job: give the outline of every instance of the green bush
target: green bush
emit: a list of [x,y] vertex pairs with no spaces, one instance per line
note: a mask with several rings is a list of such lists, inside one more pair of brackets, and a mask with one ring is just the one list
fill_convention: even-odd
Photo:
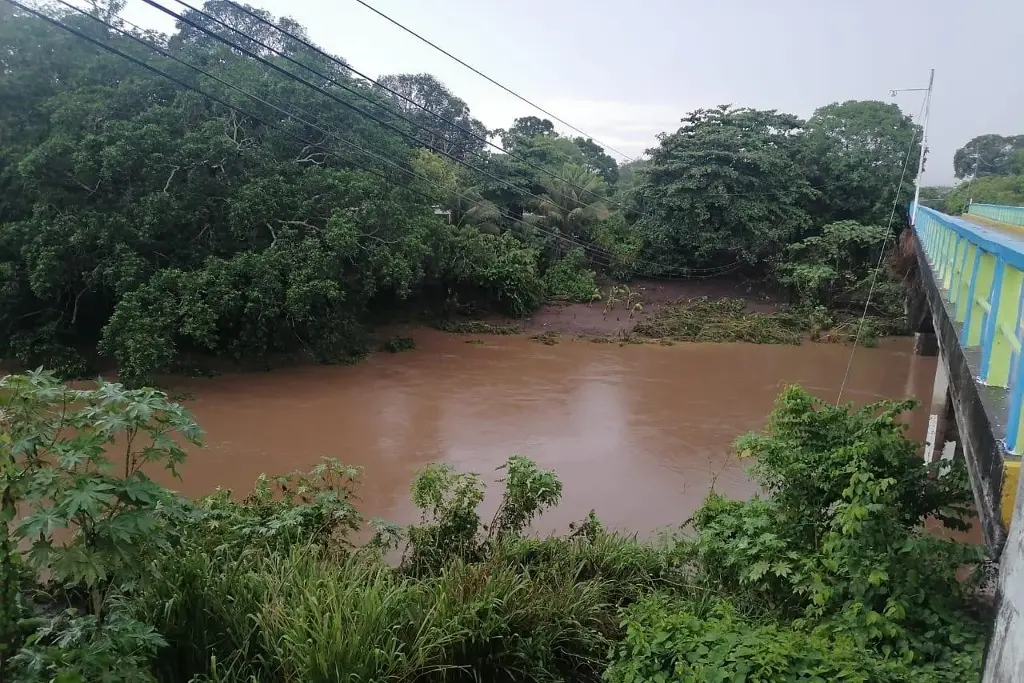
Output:
[[625,638],[613,651],[613,661],[605,675],[607,683],[632,683],[638,681],[665,681],[779,683],[802,681],[844,681],[870,683],[888,679],[879,678],[879,662],[863,652],[852,639],[800,631],[792,627],[739,616],[728,602],[718,602],[702,616],[694,614],[691,606],[662,595],[654,595],[625,611]]
[[416,345],[415,341],[412,337],[404,336],[394,336],[382,346],[383,350],[394,353],[415,349]]
[[758,606],[804,630],[843,636],[881,657],[897,656],[922,667],[949,660],[956,652],[980,653],[985,629],[974,615],[975,581],[963,582],[958,574],[963,567],[984,567],[983,549],[936,537],[923,529],[926,520],[933,517],[962,530],[969,515],[969,492],[962,464],[949,475],[939,476],[922,462],[898,417],[913,403],[885,401],[857,410],[818,401],[801,389],[791,386],[782,393],[763,433],[738,440],[741,454],[758,459],[753,471],[768,497],[739,502],[712,496],[692,521],[698,537],[681,546],[699,574],[721,585],[725,594]]
[[581,247],[572,250],[562,259],[550,265],[543,277],[544,288],[548,299],[555,301],[578,303],[588,303],[600,297],[594,271],[585,269],[585,256]]

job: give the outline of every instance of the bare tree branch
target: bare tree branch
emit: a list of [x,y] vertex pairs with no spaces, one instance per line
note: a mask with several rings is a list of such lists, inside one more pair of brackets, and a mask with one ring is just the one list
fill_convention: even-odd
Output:
[[162,192],[167,195],[168,188],[174,177],[176,173],[181,168],[178,166],[174,166],[166,182]]

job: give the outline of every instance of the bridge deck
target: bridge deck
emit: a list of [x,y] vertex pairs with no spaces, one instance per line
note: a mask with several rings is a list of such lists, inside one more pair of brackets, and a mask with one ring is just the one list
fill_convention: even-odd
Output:
[[[1024,227],[974,215],[953,217],[920,206],[915,227],[925,289],[950,382],[950,392],[957,407],[957,421],[989,547],[1001,547],[1009,521],[1024,442],[1024,371],[1021,318],[1024,306]],[[1014,212],[1004,212],[1011,219],[1017,218]]]
[[969,214],[965,214],[959,217],[968,222],[984,228],[988,228],[1012,238],[1024,238],[1024,226],[1019,226]]

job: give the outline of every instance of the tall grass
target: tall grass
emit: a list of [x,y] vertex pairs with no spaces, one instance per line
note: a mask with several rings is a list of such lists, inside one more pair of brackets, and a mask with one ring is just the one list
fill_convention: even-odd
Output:
[[498,546],[488,560],[473,564],[454,558],[433,575],[413,576],[360,553],[339,558],[311,547],[297,547],[286,553],[249,552],[230,560],[200,553],[168,558],[161,578],[138,604],[170,644],[160,654],[159,671],[163,680],[180,681],[207,674],[214,681],[302,681],[312,683],[333,681],[599,680],[610,645],[618,636],[618,608],[665,578],[652,549],[623,538],[602,534],[594,539],[511,540]]

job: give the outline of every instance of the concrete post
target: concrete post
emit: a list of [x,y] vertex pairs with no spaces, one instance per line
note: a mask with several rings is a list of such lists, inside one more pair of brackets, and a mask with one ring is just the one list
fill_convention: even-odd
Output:
[[916,332],[914,335],[914,344],[913,351],[914,355],[923,356],[934,356],[938,355],[939,351],[937,336],[934,332]]
[[933,386],[931,404],[924,450],[924,458],[926,462],[933,462],[943,454],[948,429],[949,413],[951,406],[951,397],[949,391],[949,379],[944,365],[941,360],[937,364]]

